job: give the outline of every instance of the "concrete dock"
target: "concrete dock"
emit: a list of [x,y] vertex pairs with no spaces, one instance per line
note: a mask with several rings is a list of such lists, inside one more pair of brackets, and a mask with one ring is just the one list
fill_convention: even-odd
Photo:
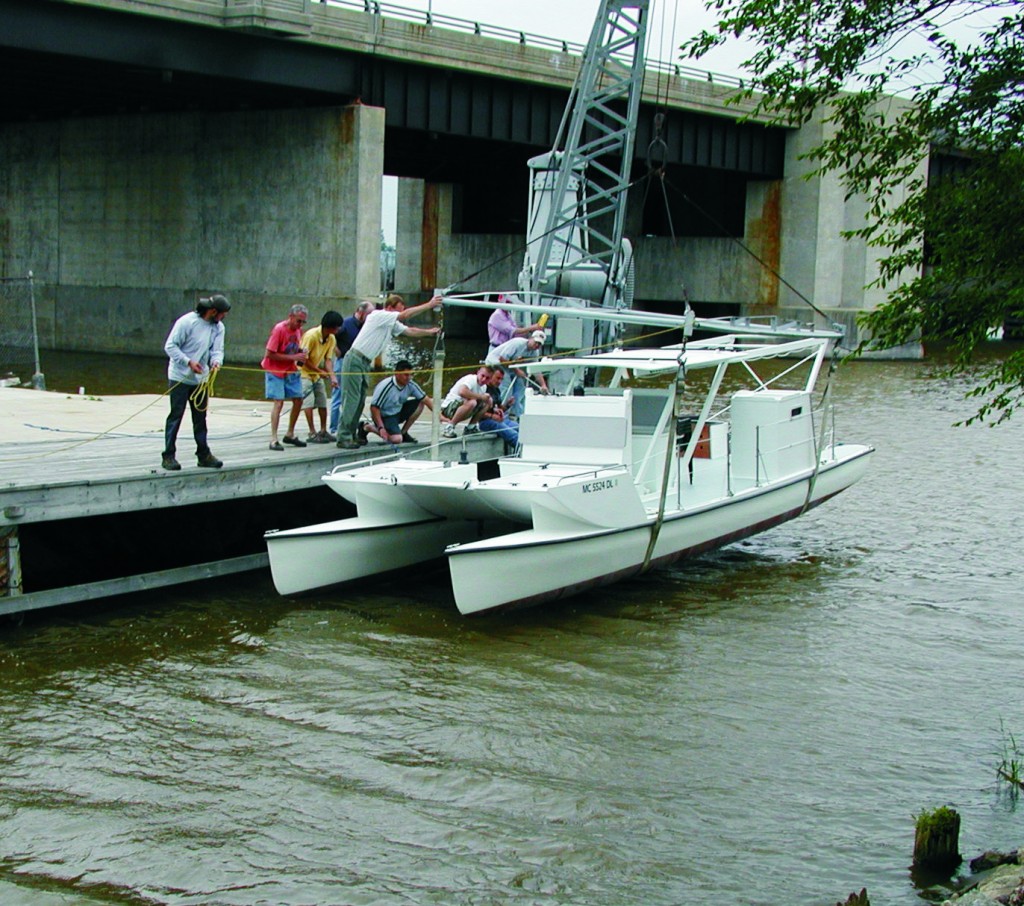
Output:
[[[110,396],[73,395],[17,388],[0,389],[0,615],[84,601],[267,567],[262,535],[267,529],[292,527],[345,516],[347,503],[322,485],[321,476],[339,464],[361,462],[384,456],[432,457],[429,420],[417,425],[414,434],[423,442],[394,448],[375,439],[359,451],[343,451],[331,443],[269,451],[269,402],[218,398],[211,400],[208,417],[210,449],[225,463],[222,469],[197,468],[188,414],[178,437],[179,473],[162,470],[160,463],[168,401],[157,394]],[[463,454],[476,463],[501,455],[500,440],[478,436],[444,442],[437,455],[456,460]],[[308,431],[302,414],[295,434],[304,439]]]

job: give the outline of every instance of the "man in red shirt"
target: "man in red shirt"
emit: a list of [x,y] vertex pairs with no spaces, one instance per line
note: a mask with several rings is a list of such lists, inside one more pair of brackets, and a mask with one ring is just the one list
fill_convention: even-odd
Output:
[[301,408],[303,394],[299,367],[305,363],[307,356],[301,345],[303,327],[308,317],[308,310],[305,305],[297,304],[291,307],[288,317],[275,325],[269,336],[261,366],[265,371],[265,396],[272,401],[270,420],[271,434],[270,450],[280,451],[284,449],[278,438],[279,419],[286,398],[292,401],[287,434],[282,438],[285,444],[298,447],[305,447],[307,443],[294,436],[295,427]]

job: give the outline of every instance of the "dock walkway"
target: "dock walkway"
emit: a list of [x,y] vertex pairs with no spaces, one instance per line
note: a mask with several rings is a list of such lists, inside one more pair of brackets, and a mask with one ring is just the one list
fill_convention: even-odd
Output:
[[[183,470],[171,473],[160,468],[167,403],[165,397],[154,394],[97,397],[0,387],[0,601],[0,615],[102,597],[267,566],[261,534],[284,524],[253,525],[249,534],[260,539],[259,549],[215,562],[186,564],[79,584],[35,590],[21,580],[29,575],[33,527],[47,527],[49,543],[55,534],[66,557],[73,558],[91,517],[108,517],[94,524],[109,527],[118,514],[137,520],[148,515],[165,526],[173,508],[202,506],[205,519],[211,518],[209,505],[223,505],[225,518],[238,518],[230,507],[245,501],[260,501],[259,518],[274,519],[274,503],[287,504],[290,492],[322,491],[328,506],[344,504],[320,484],[322,475],[338,464],[363,462],[381,456],[430,457],[430,443],[406,444],[397,449],[373,439],[360,451],[344,451],[331,444],[314,444],[281,452],[269,451],[269,402],[216,398],[209,405],[210,449],[225,463],[222,469],[197,468],[188,414],[179,433],[177,457]],[[470,462],[500,456],[499,440],[480,436],[445,442],[444,453],[457,460],[464,449]],[[430,424],[425,421],[416,433],[424,441],[429,440]],[[308,430],[302,414],[296,434],[304,439]]]

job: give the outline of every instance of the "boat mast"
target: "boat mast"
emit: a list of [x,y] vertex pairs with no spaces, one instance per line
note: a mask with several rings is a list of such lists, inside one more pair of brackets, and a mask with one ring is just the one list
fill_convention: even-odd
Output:
[[531,172],[527,250],[518,285],[522,291],[571,297],[612,309],[630,308],[632,301],[632,255],[628,242],[623,241],[626,193],[629,183],[644,67],[648,0],[602,0],[552,151],[529,160]]

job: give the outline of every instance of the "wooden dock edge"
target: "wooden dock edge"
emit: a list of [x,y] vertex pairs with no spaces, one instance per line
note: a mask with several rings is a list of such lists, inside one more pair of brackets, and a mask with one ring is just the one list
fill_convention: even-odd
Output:
[[0,598],[0,616],[4,616],[41,609],[84,602],[215,578],[242,572],[253,571],[269,567],[269,559],[265,552],[245,556],[90,583],[16,595]]

